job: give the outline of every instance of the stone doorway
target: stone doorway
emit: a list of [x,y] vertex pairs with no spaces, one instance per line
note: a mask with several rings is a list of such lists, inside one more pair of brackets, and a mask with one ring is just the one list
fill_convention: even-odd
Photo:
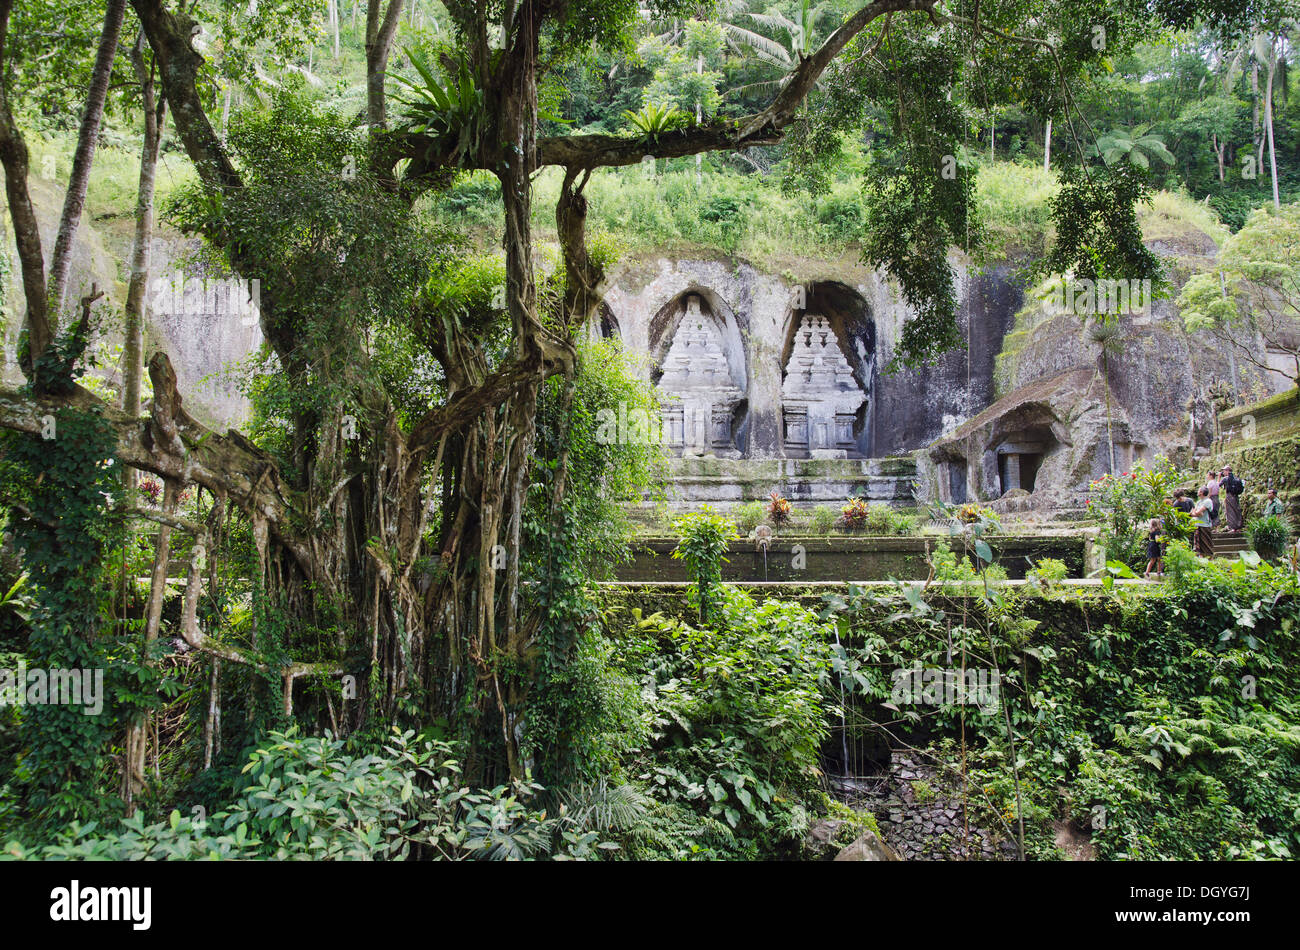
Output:
[[965,458],[946,462],[950,503],[956,505],[966,504],[967,500],[967,464]]
[[1037,486],[1037,476],[1045,458],[1056,446],[1056,441],[1049,429],[1037,427],[1011,434],[1000,442],[996,449],[999,484],[999,497],[1011,491],[1022,490],[1033,493]]

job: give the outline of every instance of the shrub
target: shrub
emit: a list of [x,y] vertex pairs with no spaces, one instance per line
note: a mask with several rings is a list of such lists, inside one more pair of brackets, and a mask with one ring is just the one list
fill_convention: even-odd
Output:
[[995,528],[1000,525],[1000,520],[997,514],[990,508],[974,503],[968,503],[958,508],[956,514],[957,519],[965,524],[983,523],[987,528]]
[[[980,575],[976,565],[979,559],[974,564],[970,557],[955,552],[945,541],[939,541],[929,559],[936,580],[940,582],[970,582],[979,580]],[[985,569],[985,576],[992,584],[1007,580],[1007,572],[1000,564],[989,563]]]
[[847,531],[861,531],[867,526],[870,513],[870,506],[864,501],[860,499],[852,499],[843,507],[839,523],[842,528]]
[[74,822],[52,845],[30,850],[13,841],[5,846],[9,857],[49,859],[178,860],[223,858],[401,859],[417,847],[425,854],[441,858],[519,859],[551,853],[557,838],[563,847],[584,852],[592,839],[527,804],[542,789],[531,782],[476,791],[464,787],[452,746],[395,730],[381,749],[349,751],[346,741],[331,737],[301,737],[291,732],[275,733],[253,753],[244,769],[251,783],[230,806],[206,818],[171,813],[168,820],[146,825],[140,812],[112,831]]
[[905,536],[914,533],[917,527],[917,518],[911,515],[889,508],[891,526],[893,535]]
[[758,840],[761,853],[791,848],[808,826],[808,804],[820,790],[820,749],[829,735],[832,634],[814,613],[792,602],[768,600],[758,605],[747,593],[728,586],[718,599],[727,637],[657,614],[639,621],[640,628],[666,647],[646,666],[639,662],[628,674],[649,678],[643,691],[655,729],[634,770],[657,800],[689,808],[732,829],[737,835]]
[[792,510],[789,500],[782,496],[774,489],[770,494],[770,499],[767,509],[768,515],[774,525],[783,525],[789,522]]
[[1165,502],[1176,486],[1179,477],[1175,467],[1166,457],[1158,456],[1149,470],[1142,462],[1136,462],[1131,470],[1117,474],[1107,473],[1090,484],[1087,506],[1091,514],[1102,520],[1100,542],[1106,553],[1106,560],[1122,561],[1132,568],[1140,568],[1145,562],[1145,527],[1152,518],[1161,518],[1167,526],[1170,537],[1179,537],[1186,528],[1185,520]]
[[823,201],[817,211],[817,220],[827,237],[835,241],[847,242],[857,240],[863,227],[864,218],[861,202],[856,193],[839,195],[830,195]]
[[887,504],[881,503],[870,504],[862,499],[853,499],[843,508],[839,523],[846,531],[864,531],[872,535],[888,536],[910,534],[915,528],[916,522],[913,517],[897,511]]
[[1030,575],[1037,578],[1041,581],[1050,583],[1064,580],[1068,575],[1068,568],[1063,561],[1053,558],[1041,558],[1036,563]]
[[737,508],[735,514],[735,521],[739,535],[748,537],[764,519],[764,507],[761,502],[755,501],[741,505]]
[[1280,556],[1285,548],[1290,532],[1290,524],[1283,516],[1269,515],[1252,520],[1247,526],[1247,533],[1253,548],[1263,557],[1274,558]]
[[834,527],[836,522],[835,512],[828,506],[817,506],[812,513],[811,528],[814,534],[828,535]]
[[690,597],[691,605],[697,609],[701,625],[708,624],[715,614],[716,586],[721,581],[721,564],[727,561],[725,554],[729,543],[737,537],[734,523],[722,517],[706,504],[697,512],[685,515],[675,523],[680,540],[672,554],[672,558],[684,560],[695,584]]

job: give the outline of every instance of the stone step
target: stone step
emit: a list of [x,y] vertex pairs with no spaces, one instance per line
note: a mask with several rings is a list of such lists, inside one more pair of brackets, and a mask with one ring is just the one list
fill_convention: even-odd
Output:
[[1214,557],[1236,559],[1239,553],[1253,549],[1248,539],[1244,533],[1240,534],[1221,533],[1215,532],[1212,539]]
[[1213,537],[1213,543],[1216,550],[1247,550],[1251,548],[1249,540],[1244,534],[1239,535],[1227,534],[1215,534]]
[[912,486],[916,473],[915,461],[910,457],[894,457],[863,459],[730,459],[711,457],[670,458],[668,465],[667,491],[670,505],[679,508],[708,503],[722,509],[754,501],[766,501],[774,489],[799,507],[827,504],[841,506],[853,497],[904,506],[913,503]]
[[865,476],[914,478],[917,472],[916,460],[910,456],[902,456],[850,459],[804,459],[782,458],[765,459],[753,458],[737,459],[713,456],[673,457],[668,460],[669,478],[702,477],[743,479],[764,478],[771,479],[794,478],[845,479]]

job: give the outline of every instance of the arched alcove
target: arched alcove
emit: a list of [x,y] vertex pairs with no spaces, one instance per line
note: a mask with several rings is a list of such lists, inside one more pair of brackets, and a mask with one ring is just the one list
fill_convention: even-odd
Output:
[[710,454],[733,457],[744,456],[748,441],[748,382],[746,346],[732,309],[706,288],[692,286],[678,293],[654,315],[650,323],[651,382],[658,387],[664,408],[664,442],[676,454]]
[[[868,457],[872,455],[871,407],[876,371],[875,355],[876,331],[865,299],[855,290],[839,282],[814,282],[803,286],[786,314],[781,351],[784,447],[788,457],[828,456]],[[803,378],[791,379],[791,373],[803,373]]]

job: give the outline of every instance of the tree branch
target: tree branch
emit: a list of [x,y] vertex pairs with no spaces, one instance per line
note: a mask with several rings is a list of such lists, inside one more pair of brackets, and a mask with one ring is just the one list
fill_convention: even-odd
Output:
[[191,41],[200,28],[193,18],[184,13],[172,14],[165,9],[161,0],[130,0],[157,58],[164,94],[172,109],[175,125],[188,154],[205,184],[219,190],[241,187],[240,177],[209,121],[198,92],[198,73],[204,62],[202,56],[192,48]]

